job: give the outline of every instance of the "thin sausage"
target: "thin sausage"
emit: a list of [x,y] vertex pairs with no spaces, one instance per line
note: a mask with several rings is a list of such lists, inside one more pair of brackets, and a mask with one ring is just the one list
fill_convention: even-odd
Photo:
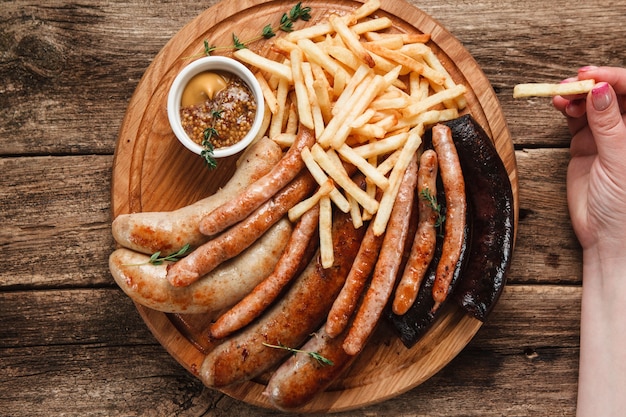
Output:
[[218,207],[202,219],[199,225],[200,232],[208,236],[215,235],[245,218],[289,183],[300,172],[304,165],[300,154],[303,148],[313,146],[315,139],[313,132],[304,126],[300,125],[298,134],[295,141],[282,159],[274,166],[270,172],[249,186],[235,198]]
[[435,250],[437,233],[436,224],[439,214],[433,205],[432,198],[436,198],[437,192],[437,177],[438,171],[437,166],[438,162],[437,155],[433,150],[425,150],[420,159],[417,189],[418,195],[419,221],[418,226],[403,274],[395,291],[395,295],[392,307],[394,313],[400,315],[405,314],[415,301],[421,284],[429,265],[433,258]]
[[[323,326],[300,348],[301,352],[291,356],[273,373],[264,391],[270,403],[278,409],[286,411],[300,407],[311,401],[315,396],[323,391],[349,367],[356,357],[345,353],[342,344],[345,336],[345,332],[337,337],[330,337],[325,331]],[[326,360],[333,363],[321,363],[310,355],[310,351],[320,355]]]
[[367,340],[376,326],[392,292],[401,263],[406,239],[408,226],[412,210],[417,180],[417,155],[414,155],[406,170],[398,191],[384,237],[379,257],[375,267],[370,285],[351,325],[343,345],[346,352],[351,355],[356,355],[362,350]]
[[193,248],[200,246],[207,241],[208,237],[199,232],[198,225],[202,218],[219,206],[230,200],[247,187],[269,172],[283,156],[282,150],[274,141],[267,138],[262,138],[246,150],[238,160],[238,166],[233,175],[224,186],[212,195],[187,206],[172,211],[156,212],[141,212],[118,215],[112,222],[112,233],[114,238],[119,245],[141,253],[150,254],[160,251],[163,256],[176,252],[187,243]]
[[344,285],[340,293],[334,302],[327,319],[325,330],[329,336],[335,337],[341,333],[347,326],[350,318],[356,309],[358,302],[365,287],[378,257],[383,240],[384,235],[380,235],[376,236],[373,229],[373,222],[370,222],[360,247],[359,251]]
[[362,228],[354,229],[350,216],[340,212],[335,216],[333,224],[333,250],[343,255],[337,258],[333,267],[324,269],[317,254],[304,271],[294,282],[284,297],[255,322],[239,333],[218,346],[205,357],[199,375],[205,385],[212,387],[222,387],[254,378],[277,364],[290,354],[287,350],[269,347],[264,344],[281,345],[293,348],[302,345],[309,335],[321,326],[334,298],[343,284],[359,247],[363,235]]
[[217,319],[210,327],[209,331],[212,338],[218,339],[223,338],[244,327],[257,317],[271,304],[275,301],[284,288],[298,272],[303,262],[309,263],[310,255],[306,257],[306,252],[312,245],[310,244],[317,229],[319,214],[319,207],[317,204],[303,215],[295,226],[290,239],[273,272],[253,289],[251,293]]
[[306,171],[295,179],[271,199],[266,202],[248,217],[233,227],[196,249],[187,256],[168,268],[167,279],[172,285],[177,287],[190,285],[223,262],[236,256],[252,244],[270,227],[283,217],[288,210],[312,192],[316,184],[312,177]]
[[467,206],[466,204],[465,183],[457,151],[453,141],[450,128],[445,125],[439,124],[432,127],[432,139],[433,147],[438,156],[439,168],[446,200],[446,215],[444,227],[444,238],[441,258],[437,267],[435,281],[432,292],[434,301],[433,311],[437,310],[442,303],[446,300],[456,267],[459,260],[463,245]]

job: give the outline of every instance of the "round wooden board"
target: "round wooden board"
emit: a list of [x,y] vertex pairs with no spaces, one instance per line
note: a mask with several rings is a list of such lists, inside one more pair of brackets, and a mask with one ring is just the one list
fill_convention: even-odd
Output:
[[[112,209],[114,218],[123,213],[147,211],[168,211],[194,202],[213,193],[229,179],[234,169],[236,156],[220,161],[217,171],[208,171],[200,158],[180,145],[169,127],[166,110],[168,88],[176,75],[193,57],[202,55],[205,38],[215,45],[231,45],[233,32],[242,40],[256,37],[267,23],[279,21],[281,15],[295,5],[294,1],[227,0],[211,7],[192,21],[170,40],[155,58],[142,78],[131,100],[121,128],[115,154],[112,184]],[[481,322],[466,315],[457,307],[450,305],[443,316],[413,348],[408,349],[382,325],[347,373],[301,410],[312,412],[348,410],[385,400],[421,384],[450,362],[469,342],[481,326]],[[394,31],[431,33],[431,45],[456,82],[467,85],[468,110],[492,138],[510,176],[515,200],[515,230],[518,216],[517,170],[513,145],[498,101],[489,82],[472,57],[454,37],[436,21],[420,10],[401,0],[381,0],[381,9],[376,15],[390,17],[394,23]],[[154,335],[175,359],[195,375],[205,357],[202,351],[202,335],[208,323],[207,317],[166,314],[137,305],[137,309]],[[359,6],[358,1],[307,0],[302,4],[312,8],[311,24],[323,19],[333,12],[342,14]],[[224,393],[251,404],[270,407],[261,393],[264,388],[264,377],[234,388],[224,389]],[[261,41],[248,45],[252,49],[270,57],[270,41]],[[308,24],[298,21],[296,28]]]

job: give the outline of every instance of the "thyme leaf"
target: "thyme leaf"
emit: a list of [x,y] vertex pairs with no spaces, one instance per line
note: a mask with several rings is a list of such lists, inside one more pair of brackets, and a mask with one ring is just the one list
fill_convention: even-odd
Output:
[[294,354],[298,353],[302,353],[307,355],[318,362],[320,365],[327,366],[333,366],[335,362],[314,351],[306,351],[298,349],[288,347],[279,342],[279,344],[277,345],[270,344],[263,342],[263,345],[272,348],[283,349],[288,351]]
[[261,39],[268,39],[276,36],[276,32],[280,30],[285,32],[289,32],[293,31],[293,25],[297,20],[309,21],[311,17],[311,7],[303,7],[301,2],[297,2],[287,13],[283,13],[278,24],[275,26],[268,24],[263,28],[260,36],[247,40],[241,40],[236,34],[232,33],[233,47],[227,47],[224,46],[220,47],[209,44],[208,40],[204,40],[204,52],[206,56],[210,56],[213,51],[233,48],[238,50],[247,48],[247,45]]
[[437,228],[441,228],[445,221],[445,216],[442,212],[442,206],[438,203],[436,195],[426,188],[420,192],[420,197],[426,201],[427,201],[431,208],[435,211],[437,215],[437,219],[434,226]]
[[186,254],[190,247],[190,244],[185,244],[180,250],[175,253],[162,257],[160,256],[161,252],[159,251],[152,254],[148,262],[153,265],[157,266],[161,264],[166,261],[175,262],[179,260]]
[[[201,156],[205,161],[209,169],[213,169],[217,167],[217,162],[214,156],[214,147],[211,139],[215,137],[215,138],[219,138],[219,133],[214,126],[206,128],[203,132],[203,140],[201,144],[203,148],[201,152]],[[213,110],[211,113],[214,121],[221,118],[223,110]]]

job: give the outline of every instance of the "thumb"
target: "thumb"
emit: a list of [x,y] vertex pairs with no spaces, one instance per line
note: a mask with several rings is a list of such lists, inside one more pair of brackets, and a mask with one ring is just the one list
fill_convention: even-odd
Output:
[[593,135],[600,156],[609,160],[616,158],[623,160],[626,153],[626,126],[622,117],[617,99],[616,94],[611,85],[605,82],[600,82],[593,89],[587,102],[587,114],[589,127]]

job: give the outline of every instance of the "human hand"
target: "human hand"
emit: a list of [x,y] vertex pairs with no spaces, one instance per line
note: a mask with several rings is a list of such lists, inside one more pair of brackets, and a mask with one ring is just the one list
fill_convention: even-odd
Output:
[[564,82],[587,79],[593,79],[597,82],[593,90],[585,96],[567,97],[556,96],[553,100],[554,106],[566,116],[572,139],[570,147],[571,158],[567,175],[567,195],[572,225],[583,249],[595,248],[604,256],[623,256],[626,249],[626,117],[623,113],[626,108],[626,69],[607,67],[583,67],[578,72],[577,77],[565,80]]

